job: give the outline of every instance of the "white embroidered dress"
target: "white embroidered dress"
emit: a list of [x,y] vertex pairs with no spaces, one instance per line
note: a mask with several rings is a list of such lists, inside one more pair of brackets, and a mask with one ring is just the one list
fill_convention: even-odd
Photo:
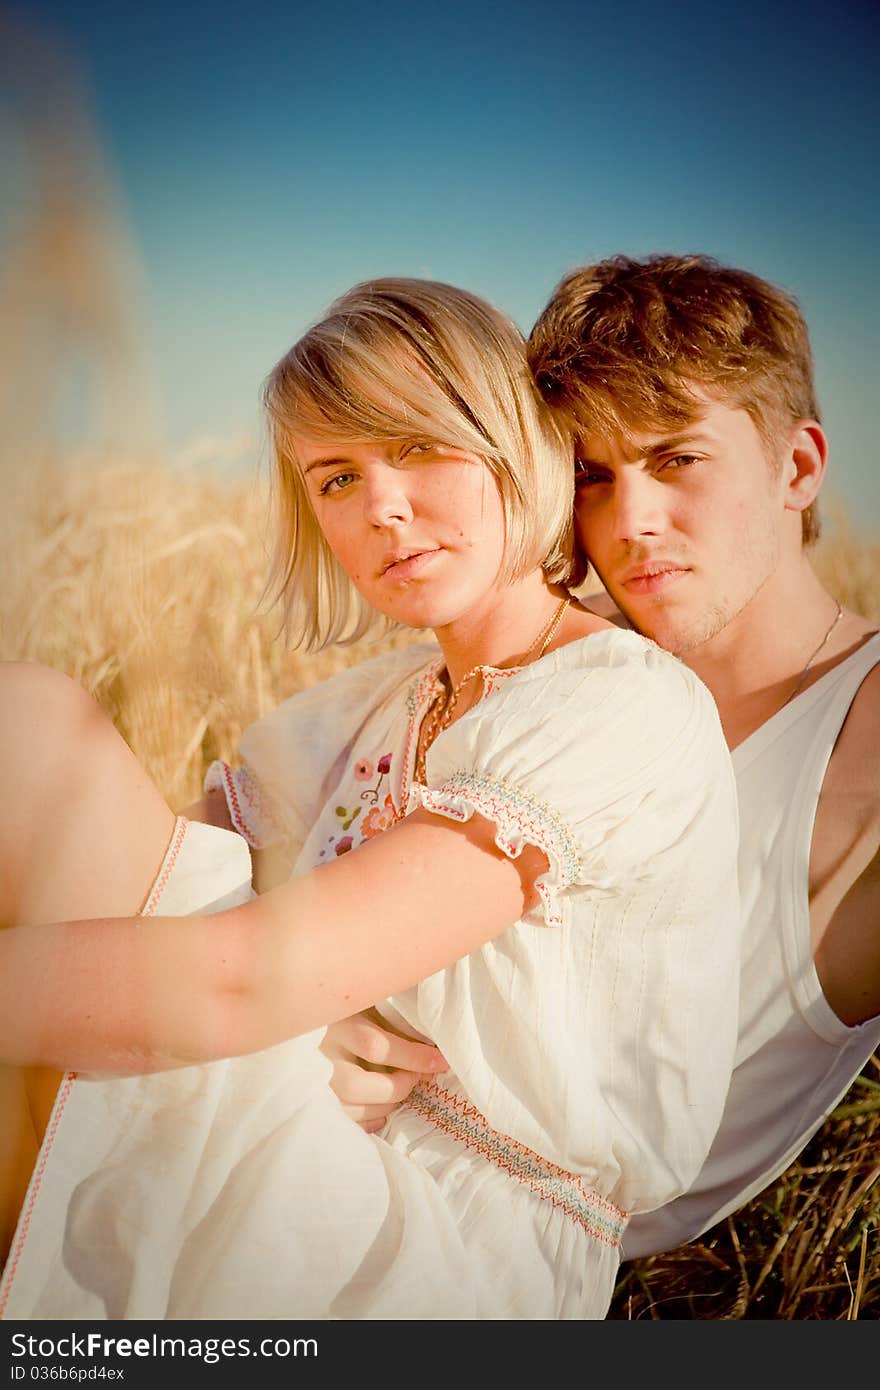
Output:
[[67,1114],[56,1115],[40,1181],[5,1277],[6,1317],[303,1318],[600,1318],[608,1311],[627,1214],[664,1203],[689,1187],[708,1150],[723,1107],[736,1036],[739,920],[736,880],[737,818],[733,776],[713,701],[684,666],[635,634],[614,630],[575,642],[520,670],[491,673],[483,700],[437,739],[428,755],[426,787],[412,783],[418,729],[441,663],[413,647],[378,658],[294,697],[244,733],[241,769],[214,767],[239,829],[256,845],[282,836],[294,849],[296,873],[346,853],[417,805],[458,821],[478,812],[496,824],[498,845],[514,856],[526,841],[544,849],[550,867],[539,883],[541,906],[484,947],[380,1007],[397,1024],[437,1042],[451,1070],[419,1088],[376,1138],[346,1119],[330,1090],[318,1031],[262,1053],[156,1077],[68,1082]]

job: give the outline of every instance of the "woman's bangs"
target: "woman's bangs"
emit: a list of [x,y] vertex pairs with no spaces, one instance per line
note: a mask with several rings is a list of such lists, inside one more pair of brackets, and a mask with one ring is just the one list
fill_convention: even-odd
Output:
[[364,349],[359,343],[341,343],[334,352],[308,353],[305,361],[297,361],[283,386],[283,411],[289,431],[316,439],[384,440],[423,437],[485,453],[487,442],[462,415],[459,409],[415,354],[399,341],[384,345],[384,350]]

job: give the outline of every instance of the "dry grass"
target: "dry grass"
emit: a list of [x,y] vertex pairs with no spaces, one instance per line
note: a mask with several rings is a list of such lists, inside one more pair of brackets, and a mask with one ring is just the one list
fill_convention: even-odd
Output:
[[[30,469],[17,487],[6,516],[8,534],[0,533],[0,659],[40,660],[69,673],[95,695],[175,809],[188,805],[200,794],[203,772],[212,758],[234,756],[242,729],[291,693],[380,649],[366,641],[309,657],[286,651],[278,639],[278,615],[261,602],[268,566],[266,493],[255,481],[227,483],[158,466],[93,464],[65,469],[48,464]],[[412,641],[411,634],[397,634],[382,645]]]
[[877,1249],[880,1226],[880,1062],[874,1057],[818,1133],[783,1176],[743,1209],[706,1233],[699,1242],[623,1266],[610,1316],[615,1319],[774,1319],[847,1320],[880,1318],[880,1256]]
[[[204,769],[213,757],[233,758],[242,728],[294,691],[389,644],[361,643],[309,658],[286,652],[277,640],[277,618],[259,607],[267,568],[266,496],[255,482],[226,483],[157,466],[98,464],[35,467],[4,489],[6,505],[0,544],[0,658],[42,660],[74,676],[97,697],[175,808],[182,808],[199,796]],[[875,1058],[784,1178],[697,1244],[625,1267],[612,1306],[612,1318],[861,1319],[880,1316],[880,1159],[880,1069]],[[880,545],[857,539],[839,514],[814,563],[833,592],[849,605],[880,622]],[[413,639],[397,634],[395,645]]]

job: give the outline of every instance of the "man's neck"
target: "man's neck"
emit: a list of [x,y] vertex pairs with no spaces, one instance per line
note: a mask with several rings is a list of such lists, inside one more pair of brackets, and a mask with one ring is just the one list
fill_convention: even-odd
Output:
[[684,662],[703,680],[715,698],[728,744],[732,749],[783,708],[798,693],[807,688],[858,646],[872,627],[867,621],[845,611],[838,621],[836,600],[821,584],[805,554],[786,567],[780,567],[737,616],[710,640],[682,655]]
[[[876,626],[846,609],[820,650],[816,650],[836,615],[835,601],[821,583],[804,553],[774,575],[739,615],[708,641],[682,655],[683,661],[699,676],[715,698],[728,744],[733,749],[786,705],[796,691],[802,692],[859,646]],[[630,626],[606,593],[583,596],[582,603],[591,610],[623,626]]]

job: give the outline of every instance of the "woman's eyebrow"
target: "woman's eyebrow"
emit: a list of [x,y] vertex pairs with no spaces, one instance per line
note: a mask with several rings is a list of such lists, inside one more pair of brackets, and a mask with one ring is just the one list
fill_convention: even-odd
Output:
[[332,457],[320,458],[313,460],[303,468],[303,474],[305,475],[317,468],[332,466],[337,466],[351,462],[343,456],[330,456]]

